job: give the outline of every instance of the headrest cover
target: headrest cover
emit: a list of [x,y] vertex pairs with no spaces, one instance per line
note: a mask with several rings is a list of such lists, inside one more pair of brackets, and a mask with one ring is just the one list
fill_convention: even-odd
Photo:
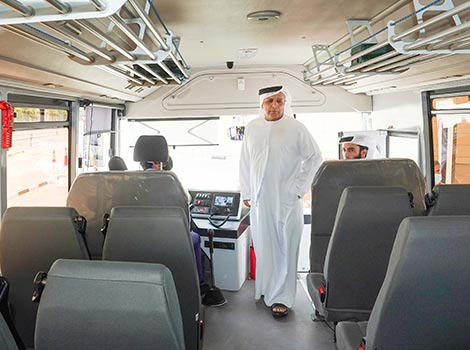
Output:
[[168,145],[165,138],[161,135],[141,135],[138,139],[135,145],[133,159],[138,162],[147,161],[164,162],[168,161],[169,154],[168,149]]
[[127,170],[127,167],[124,161],[121,157],[117,156],[112,156],[114,157],[111,157],[108,163],[109,170],[113,171],[114,170]]

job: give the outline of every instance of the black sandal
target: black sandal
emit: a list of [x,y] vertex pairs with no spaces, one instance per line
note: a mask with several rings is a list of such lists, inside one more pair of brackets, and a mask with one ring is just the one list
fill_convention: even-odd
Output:
[[[288,315],[288,307],[283,304],[277,303],[276,303],[271,306],[271,311],[274,318],[280,318],[284,317]],[[281,308],[285,310],[283,311],[276,311],[274,310],[278,308]]]

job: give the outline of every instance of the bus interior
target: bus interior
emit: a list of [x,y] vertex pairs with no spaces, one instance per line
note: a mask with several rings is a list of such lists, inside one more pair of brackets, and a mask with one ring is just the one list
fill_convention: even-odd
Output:
[[[470,181],[470,0],[395,0],[355,1],[295,0],[291,1],[119,0],[0,0],[0,109],[2,120],[0,163],[0,274],[0,334],[6,333],[3,349],[171,349],[204,350],[258,349],[417,349],[468,349],[469,306],[470,272],[465,250],[470,248],[468,185]],[[286,318],[274,319],[262,301],[254,301],[254,251],[251,241],[250,212],[240,192],[239,161],[247,123],[262,116],[257,91],[268,86],[284,86],[292,96],[293,117],[306,126],[321,150],[323,162],[312,183],[311,191],[303,196],[304,226],[299,249],[296,302]],[[374,143],[374,159],[345,161],[340,138],[366,137]],[[190,230],[200,236],[205,282],[224,302],[207,301],[195,274],[194,254],[187,240]],[[406,302],[393,302],[398,284],[414,280],[404,272],[409,268],[417,282],[403,287],[416,304],[402,315],[408,320],[400,326],[392,314],[401,310]],[[154,294],[164,307],[154,307],[141,283],[162,285]],[[353,288],[362,277],[374,283],[363,294]],[[161,163],[162,172],[142,171],[150,160]],[[422,232],[430,235],[420,243],[430,254],[413,245]],[[334,295],[336,276],[341,276],[342,291]],[[445,292],[454,279],[459,291]],[[138,311],[147,311],[149,319],[142,321]],[[447,298],[456,302],[446,314]],[[352,202],[363,212],[349,211]],[[349,286],[347,276],[358,277]],[[425,295],[427,303],[412,295]],[[113,242],[110,233],[122,235]],[[113,293],[114,283],[123,293]],[[156,237],[146,236],[155,229]]]

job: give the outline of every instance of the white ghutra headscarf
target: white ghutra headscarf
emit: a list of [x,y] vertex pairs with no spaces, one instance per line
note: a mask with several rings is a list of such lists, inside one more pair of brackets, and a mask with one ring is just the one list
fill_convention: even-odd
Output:
[[279,93],[283,93],[286,99],[284,107],[284,116],[288,116],[293,117],[293,112],[291,107],[292,99],[288,90],[281,86],[273,86],[271,87],[263,88],[259,90],[259,108],[260,106],[259,115],[260,117],[264,117],[264,111],[262,107],[263,102],[266,98],[270,97]]

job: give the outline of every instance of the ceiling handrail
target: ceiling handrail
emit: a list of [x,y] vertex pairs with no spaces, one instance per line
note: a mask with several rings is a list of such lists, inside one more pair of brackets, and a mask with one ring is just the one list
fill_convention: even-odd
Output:
[[[443,0],[436,0],[397,20],[388,22],[387,26],[371,34],[360,42],[354,43],[353,37],[350,38],[354,44],[332,55],[319,63],[314,52],[314,56],[317,65],[305,65],[304,80],[313,85],[318,83],[327,84],[332,82],[336,84],[347,81],[346,74],[356,72],[358,77],[365,74],[378,73],[382,74],[386,73],[393,74],[399,73],[410,68],[410,64],[422,62],[426,59],[418,59],[415,55],[442,55],[464,53],[470,53],[470,40],[467,35],[470,28],[470,22],[461,23],[457,15],[466,10],[470,9],[470,1],[458,6],[454,7],[452,1],[444,0],[445,6],[439,3]],[[424,37],[424,29],[437,22],[454,16],[455,26]],[[399,34],[393,32],[398,24],[411,18],[417,16],[419,24]],[[421,36],[413,42],[404,42],[398,45],[396,40],[406,37],[419,31]],[[388,30],[387,39],[375,44],[367,42]],[[427,10],[444,12],[423,21],[423,14]],[[351,55],[351,51],[360,45],[365,48],[357,53]],[[324,76],[334,68],[336,73]],[[408,62],[408,64],[400,64],[400,62]],[[346,53],[350,54],[340,59]],[[420,3],[415,1],[415,6]],[[333,67],[330,62],[335,62]],[[352,65],[345,66],[348,62]]]
[[121,48],[122,47],[109,38],[104,34],[97,28],[92,24],[85,20],[78,20],[73,22],[77,24],[110,46],[118,52],[127,58],[132,61],[136,61],[136,57],[125,50]]
[[54,8],[61,14],[65,14],[71,12],[72,9],[70,5],[59,0],[44,0],[48,3]]
[[[455,15],[466,10],[466,9],[470,8],[470,2],[468,1],[460,5],[451,10],[444,12],[429,19],[399,34],[391,36],[390,39],[391,42],[395,42],[407,36],[423,29],[442,20]],[[409,15],[397,21],[393,21],[388,24],[388,28],[393,27],[404,20],[409,18]],[[441,0],[436,0],[431,3],[427,5],[419,10],[414,12],[412,15],[422,11],[439,2]]]
[[23,5],[23,4],[16,0],[1,0],[0,2],[9,7],[16,12],[26,17],[30,17],[35,15],[35,10],[30,6]]

